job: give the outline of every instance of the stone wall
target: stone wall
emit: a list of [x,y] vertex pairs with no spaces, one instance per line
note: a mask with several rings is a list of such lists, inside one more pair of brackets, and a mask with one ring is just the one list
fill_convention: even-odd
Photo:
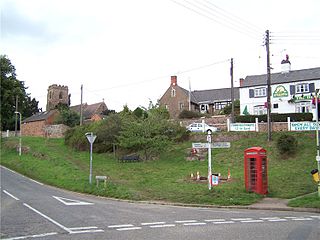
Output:
[[46,137],[55,138],[63,138],[65,133],[69,128],[69,127],[63,124],[58,124],[56,125],[46,125],[44,128],[44,132]]
[[41,120],[43,121],[38,121],[30,122],[22,124],[21,128],[23,137],[24,136],[44,136],[44,128],[46,124],[45,120]]

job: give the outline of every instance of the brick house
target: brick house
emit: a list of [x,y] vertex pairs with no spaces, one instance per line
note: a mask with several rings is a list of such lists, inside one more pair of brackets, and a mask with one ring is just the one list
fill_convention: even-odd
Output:
[[[83,121],[86,122],[91,122],[103,120],[102,119],[106,116],[102,113],[108,109],[105,103],[104,102],[100,102],[98,103],[97,103],[89,105],[87,103],[83,104],[82,103]],[[79,115],[80,113],[80,109],[81,105],[70,106],[70,110],[78,113]]]
[[[229,88],[218,89],[204,90],[189,91],[177,85],[177,76],[171,76],[171,83],[169,87],[162,96],[159,101],[159,105],[165,107],[169,111],[171,118],[178,118],[181,111],[186,110],[197,111],[203,113],[208,113],[213,115],[218,114],[220,110],[231,103],[231,89]],[[234,100],[239,99],[239,88],[234,87]]]
[[47,125],[52,125],[54,122],[55,117],[59,114],[57,110],[49,110],[51,111],[41,112],[37,113],[27,118],[22,121],[21,130],[23,135],[26,136],[45,136],[46,134],[45,129]]

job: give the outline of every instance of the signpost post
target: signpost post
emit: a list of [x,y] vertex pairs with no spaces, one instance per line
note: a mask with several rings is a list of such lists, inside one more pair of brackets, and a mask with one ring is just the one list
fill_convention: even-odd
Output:
[[[317,147],[317,154],[316,159],[318,168],[318,172],[320,169],[320,154],[319,137],[319,113],[318,108],[319,106],[318,101],[318,97],[319,89],[316,89],[315,99],[316,111],[316,131]],[[318,196],[320,199],[320,180],[318,183]],[[319,172],[318,173],[319,175]]]
[[90,168],[89,179],[89,183],[92,184],[92,154],[93,144],[96,138],[96,135],[93,135],[93,132],[89,132],[84,135],[87,137],[87,138],[90,144]]
[[211,154],[211,149],[214,148],[230,148],[231,145],[230,142],[216,142],[212,143],[212,140],[211,133],[209,130],[207,137],[207,143],[192,143],[192,148],[199,149],[199,148],[203,149],[204,148],[208,148],[208,187],[210,191],[212,186],[213,185],[217,185],[218,181],[216,177],[214,182],[212,182],[212,177]]
[[211,178],[212,174],[211,165],[211,144],[212,140],[211,135],[211,131],[208,131],[207,139],[208,145],[208,189],[211,190]]

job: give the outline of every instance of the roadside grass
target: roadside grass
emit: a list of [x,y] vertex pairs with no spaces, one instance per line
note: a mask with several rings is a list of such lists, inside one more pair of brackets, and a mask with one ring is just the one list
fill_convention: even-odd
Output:
[[[9,138],[1,140],[1,164],[20,173],[47,184],[75,191],[115,198],[138,200],[146,200],[211,205],[249,205],[264,197],[254,193],[246,193],[244,185],[243,153],[246,148],[254,146],[261,146],[267,150],[268,164],[269,197],[288,198],[288,199],[314,192],[318,186],[313,182],[310,171],[316,167],[316,160],[315,134],[308,132],[301,132],[297,133],[290,133],[298,139],[299,145],[299,152],[294,156],[286,157],[278,154],[275,145],[276,140],[282,133],[273,133],[274,142],[266,142],[266,133],[220,133],[213,135],[213,141],[221,138],[231,142],[231,149],[212,149],[212,167],[213,173],[219,173],[226,178],[229,169],[231,174],[231,180],[220,184],[209,191],[207,182],[192,181],[189,174],[199,171],[201,176],[206,176],[208,169],[208,161],[186,161],[186,157],[192,141],[173,145],[170,150],[161,154],[159,159],[142,162],[130,163],[121,163],[111,154],[93,154],[93,184],[89,185],[89,151],[83,152],[76,151],[64,145],[64,139],[47,139],[36,137],[23,137],[22,142],[24,147],[29,147],[29,151],[19,158],[16,149],[18,138]],[[106,188],[101,184],[95,185],[95,175],[106,175],[110,177]],[[307,207],[310,202],[314,202],[313,198],[308,198],[295,204]],[[206,135],[194,135],[192,137],[197,138],[197,142],[205,142]],[[317,202],[311,206],[320,207]]]
[[309,194],[302,197],[298,197],[289,201],[288,205],[292,207],[300,207],[302,206],[308,208],[320,208],[320,197],[318,196],[318,192],[310,194]]

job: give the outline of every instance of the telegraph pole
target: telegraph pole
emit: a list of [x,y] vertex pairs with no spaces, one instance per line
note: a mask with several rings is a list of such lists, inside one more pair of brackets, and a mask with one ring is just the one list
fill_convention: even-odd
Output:
[[[15,115],[15,136],[17,136],[17,118],[18,104],[18,95],[16,95],[16,99],[14,100],[16,100],[15,109],[16,114]],[[21,126],[20,127],[21,129]]]
[[271,98],[271,76],[270,57],[270,47],[269,49],[270,41],[269,30],[266,30],[266,37],[265,41],[267,56],[267,123],[268,129],[268,141],[271,141]]
[[82,126],[83,120],[83,115],[82,117],[83,113],[83,109],[82,106],[83,102],[82,104],[83,100],[83,86],[81,83],[81,97],[80,112],[80,126]]
[[230,74],[231,78],[231,102],[232,106],[231,115],[231,122],[234,123],[234,93],[233,78],[233,58],[231,58]]

